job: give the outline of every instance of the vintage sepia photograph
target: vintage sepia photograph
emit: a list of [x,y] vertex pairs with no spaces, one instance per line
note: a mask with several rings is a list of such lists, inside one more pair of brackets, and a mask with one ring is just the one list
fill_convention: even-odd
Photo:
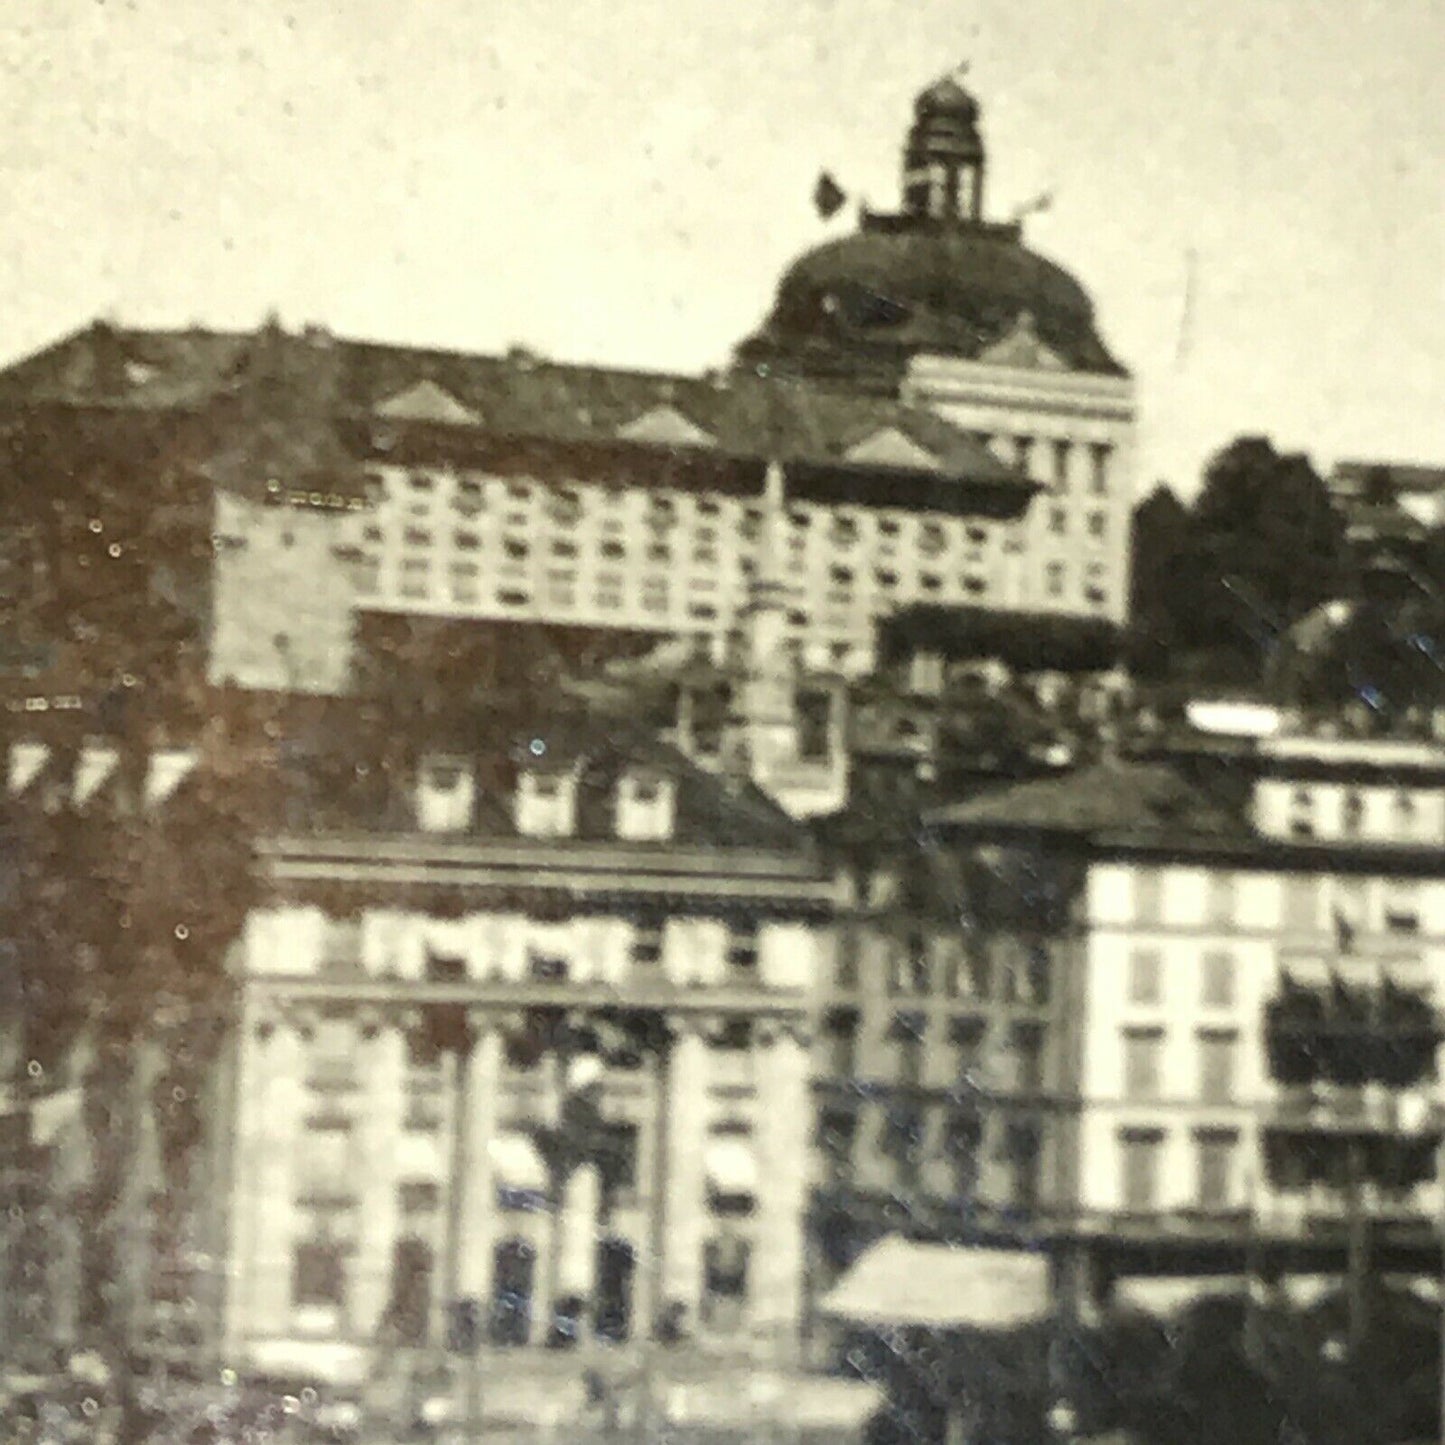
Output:
[[1445,467],[1445,7],[1405,0],[610,0],[8,0],[0,32],[0,1445],[1428,1445],[1445,1440]]

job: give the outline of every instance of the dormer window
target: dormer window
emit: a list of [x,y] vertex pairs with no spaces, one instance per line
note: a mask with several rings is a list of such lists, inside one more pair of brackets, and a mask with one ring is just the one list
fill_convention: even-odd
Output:
[[418,772],[416,799],[417,819],[422,831],[438,833],[466,831],[471,824],[475,797],[475,777],[468,760],[454,757],[432,756],[423,759]]
[[911,690],[915,695],[937,697],[942,693],[944,678],[943,658],[940,654],[928,652],[918,652],[910,658]]
[[655,773],[626,773],[619,779],[616,797],[616,834],[619,839],[638,841],[660,841],[672,838],[675,818],[675,781]]
[[538,769],[523,772],[518,780],[515,802],[515,823],[519,832],[528,837],[568,837],[576,831],[576,778],[569,773]]

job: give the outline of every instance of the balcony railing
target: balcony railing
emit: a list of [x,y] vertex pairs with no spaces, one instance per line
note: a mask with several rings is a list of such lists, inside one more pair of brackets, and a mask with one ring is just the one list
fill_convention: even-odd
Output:
[[1284,1090],[1266,1112],[1265,1129],[1282,1134],[1439,1138],[1445,1127],[1445,1107],[1422,1090],[1398,1091],[1366,1087],[1360,1088],[1305,1085]]

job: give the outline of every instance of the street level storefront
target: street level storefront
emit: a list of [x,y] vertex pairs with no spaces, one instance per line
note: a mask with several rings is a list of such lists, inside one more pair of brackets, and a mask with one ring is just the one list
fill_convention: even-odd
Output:
[[886,1390],[889,1403],[870,1435],[874,1440],[932,1440],[957,1445],[978,1439],[1020,1442],[1047,1438],[1050,1397],[1050,1361],[1053,1326],[1050,1262],[1045,1254],[920,1242],[892,1236],[871,1245],[820,1304],[820,1314],[835,1330],[834,1342],[848,1368]]

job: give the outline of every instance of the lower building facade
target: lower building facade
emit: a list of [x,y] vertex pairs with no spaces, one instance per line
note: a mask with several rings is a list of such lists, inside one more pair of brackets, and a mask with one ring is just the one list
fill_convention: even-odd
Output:
[[579,828],[538,838],[535,791],[517,809],[533,836],[484,836],[477,830],[276,837],[261,848],[273,901],[252,916],[241,951],[220,1217],[215,1220],[226,1279],[221,1355],[237,1369],[356,1376],[398,1350],[523,1347],[657,1338],[789,1352],[802,1314],[810,1104],[810,1029],[832,885],[759,794],[733,804],[715,779],[657,777],[647,785],[669,795],[681,830],[698,815],[688,789],[705,785],[718,838],[628,840]]

